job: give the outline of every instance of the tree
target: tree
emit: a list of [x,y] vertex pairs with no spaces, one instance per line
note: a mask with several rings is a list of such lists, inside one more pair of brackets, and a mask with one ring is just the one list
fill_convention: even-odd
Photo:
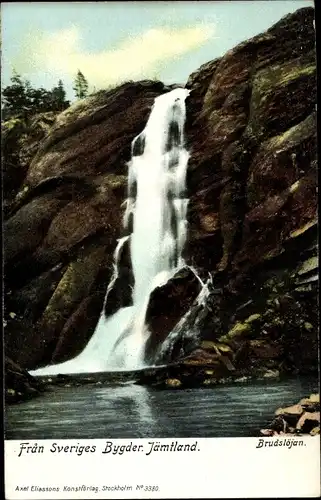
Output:
[[62,111],[70,105],[69,101],[66,101],[66,94],[62,80],[59,80],[58,85],[49,90],[42,87],[38,88],[33,88],[29,81],[24,79],[15,72],[11,78],[11,84],[2,90],[2,119],[5,120],[15,117],[28,118],[37,113],[56,111]]
[[51,110],[51,92],[41,87],[42,88],[34,89],[31,88],[29,92],[30,104],[30,111],[34,113],[46,112]]
[[3,112],[5,116],[9,117],[18,114],[23,114],[27,111],[29,103],[29,99],[27,93],[27,85],[30,85],[29,82],[23,81],[21,75],[20,75],[14,71],[13,75],[10,80],[11,80],[11,84],[4,88],[2,92],[2,100]]
[[66,101],[66,93],[63,84],[62,80],[59,80],[58,85],[51,90],[51,109],[57,111],[62,111],[68,107],[69,107],[70,103],[69,101]]
[[75,78],[74,85],[73,89],[75,92],[76,97],[79,99],[85,98],[88,94],[88,82],[79,69]]

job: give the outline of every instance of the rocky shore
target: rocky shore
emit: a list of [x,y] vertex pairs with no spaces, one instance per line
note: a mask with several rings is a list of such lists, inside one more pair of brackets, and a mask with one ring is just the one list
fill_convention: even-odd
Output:
[[46,384],[30,375],[27,371],[23,369],[16,363],[6,356],[5,361],[5,388],[4,395],[6,404],[19,403],[40,395],[46,390]]
[[264,436],[289,435],[295,435],[308,434],[312,436],[320,434],[320,394],[311,394],[310,396],[302,399],[297,403],[291,406],[284,408],[280,408],[276,410],[273,419],[266,429],[261,429],[260,433]]

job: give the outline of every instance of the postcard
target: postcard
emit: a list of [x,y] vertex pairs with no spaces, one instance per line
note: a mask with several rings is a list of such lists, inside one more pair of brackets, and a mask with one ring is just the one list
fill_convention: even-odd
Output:
[[1,3],[2,46],[2,151],[4,254],[5,456],[5,495],[7,500],[182,498],[287,498],[318,497],[320,493],[320,405],[318,343],[318,240],[315,10],[312,0],[272,1]]

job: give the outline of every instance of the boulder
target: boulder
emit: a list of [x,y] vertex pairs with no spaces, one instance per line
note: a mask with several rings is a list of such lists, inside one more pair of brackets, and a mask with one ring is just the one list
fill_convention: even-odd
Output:
[[303,408],[300,404],[296,404],[289,407],[284,408],[280,408],[274,412],[276,416],[280,415],[289,422],[294,421],[295,424],[304,412]]
[[4,368],[5,376],[5,402],[8,404],[21,402],[39,395],[45,390],[45,386],[40,382],[30,375],[27,371],[22,368],[15,362],[5,355],[5,364]]
[[297,403],[291,406],[284,408],[280,408],[275,411],[275,417],[269,425],[269,427],[260,431],[261,434],[267,436],[287,433],[296,435],[299,434],[305,434],[316,435],[320,433],[320,422],[319,399],[319,394],[312,394],[311,396],[302,399]]
[[319,428],[320,426],[320,412],[305,412],[300,418],[296,426],[296,430],[301,432],[308,433],[309,433],[318,426]]
[[320,398],[319,394],[312,394],[307,398],[303,398],[299,403],[305,411],[311,412],[320,411]]
[[167,283],[154,289],[150,296],[146,317],[146,323],[150,332],[150,336],[146,345],[146,355],[147,359],[153,359],[158,348],[182,317],[188,312],[201,289],[201,285],[199,280],[191,269],[184,268],[176,273]]
[[182,384],[180,380],[178,379],[166,379],[165,384],[170,388],[177,388],[181,386]]
[[131,306],[133,303],[132,295],[134,284],[134,280],[130,252],[130,239],[127,239],[121,248],[118,258],[118,263],[117,268],[114,268],[113,274],[112,285],[111,289],[107,293],[104,311],[107,318],[121,308]]

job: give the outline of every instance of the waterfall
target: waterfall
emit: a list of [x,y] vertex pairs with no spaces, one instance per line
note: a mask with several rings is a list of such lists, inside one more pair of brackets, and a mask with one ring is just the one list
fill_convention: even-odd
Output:
[[[149,334],[145,319],[151,292],[158,286],[165,284],[184,264],[182,253],[186,240],[187,226],[186,218],[188,201],[185,182],[187,165],[189,156],[184,146],[184,129],[186,113],[185,100],[189,93],[187,89],[176,89],[156,98],[145,128],[132,142],[132,156],[128,166],[128,192],[123,223],[127,235],[119,240],[114,255],[114,272],[106,293],[104,307],[94,333],[84,350],[73,359],[56,365],[52,365],[30,372],[35,375],[94,372],[116,369],[133,369],[143,367],[145,346]],[[118,277],[119,254],[123,245],[130,238],[130,253],[134,277],[133,306],[119,309],[112,317],[106,318],[104,311],[108,296]]]

